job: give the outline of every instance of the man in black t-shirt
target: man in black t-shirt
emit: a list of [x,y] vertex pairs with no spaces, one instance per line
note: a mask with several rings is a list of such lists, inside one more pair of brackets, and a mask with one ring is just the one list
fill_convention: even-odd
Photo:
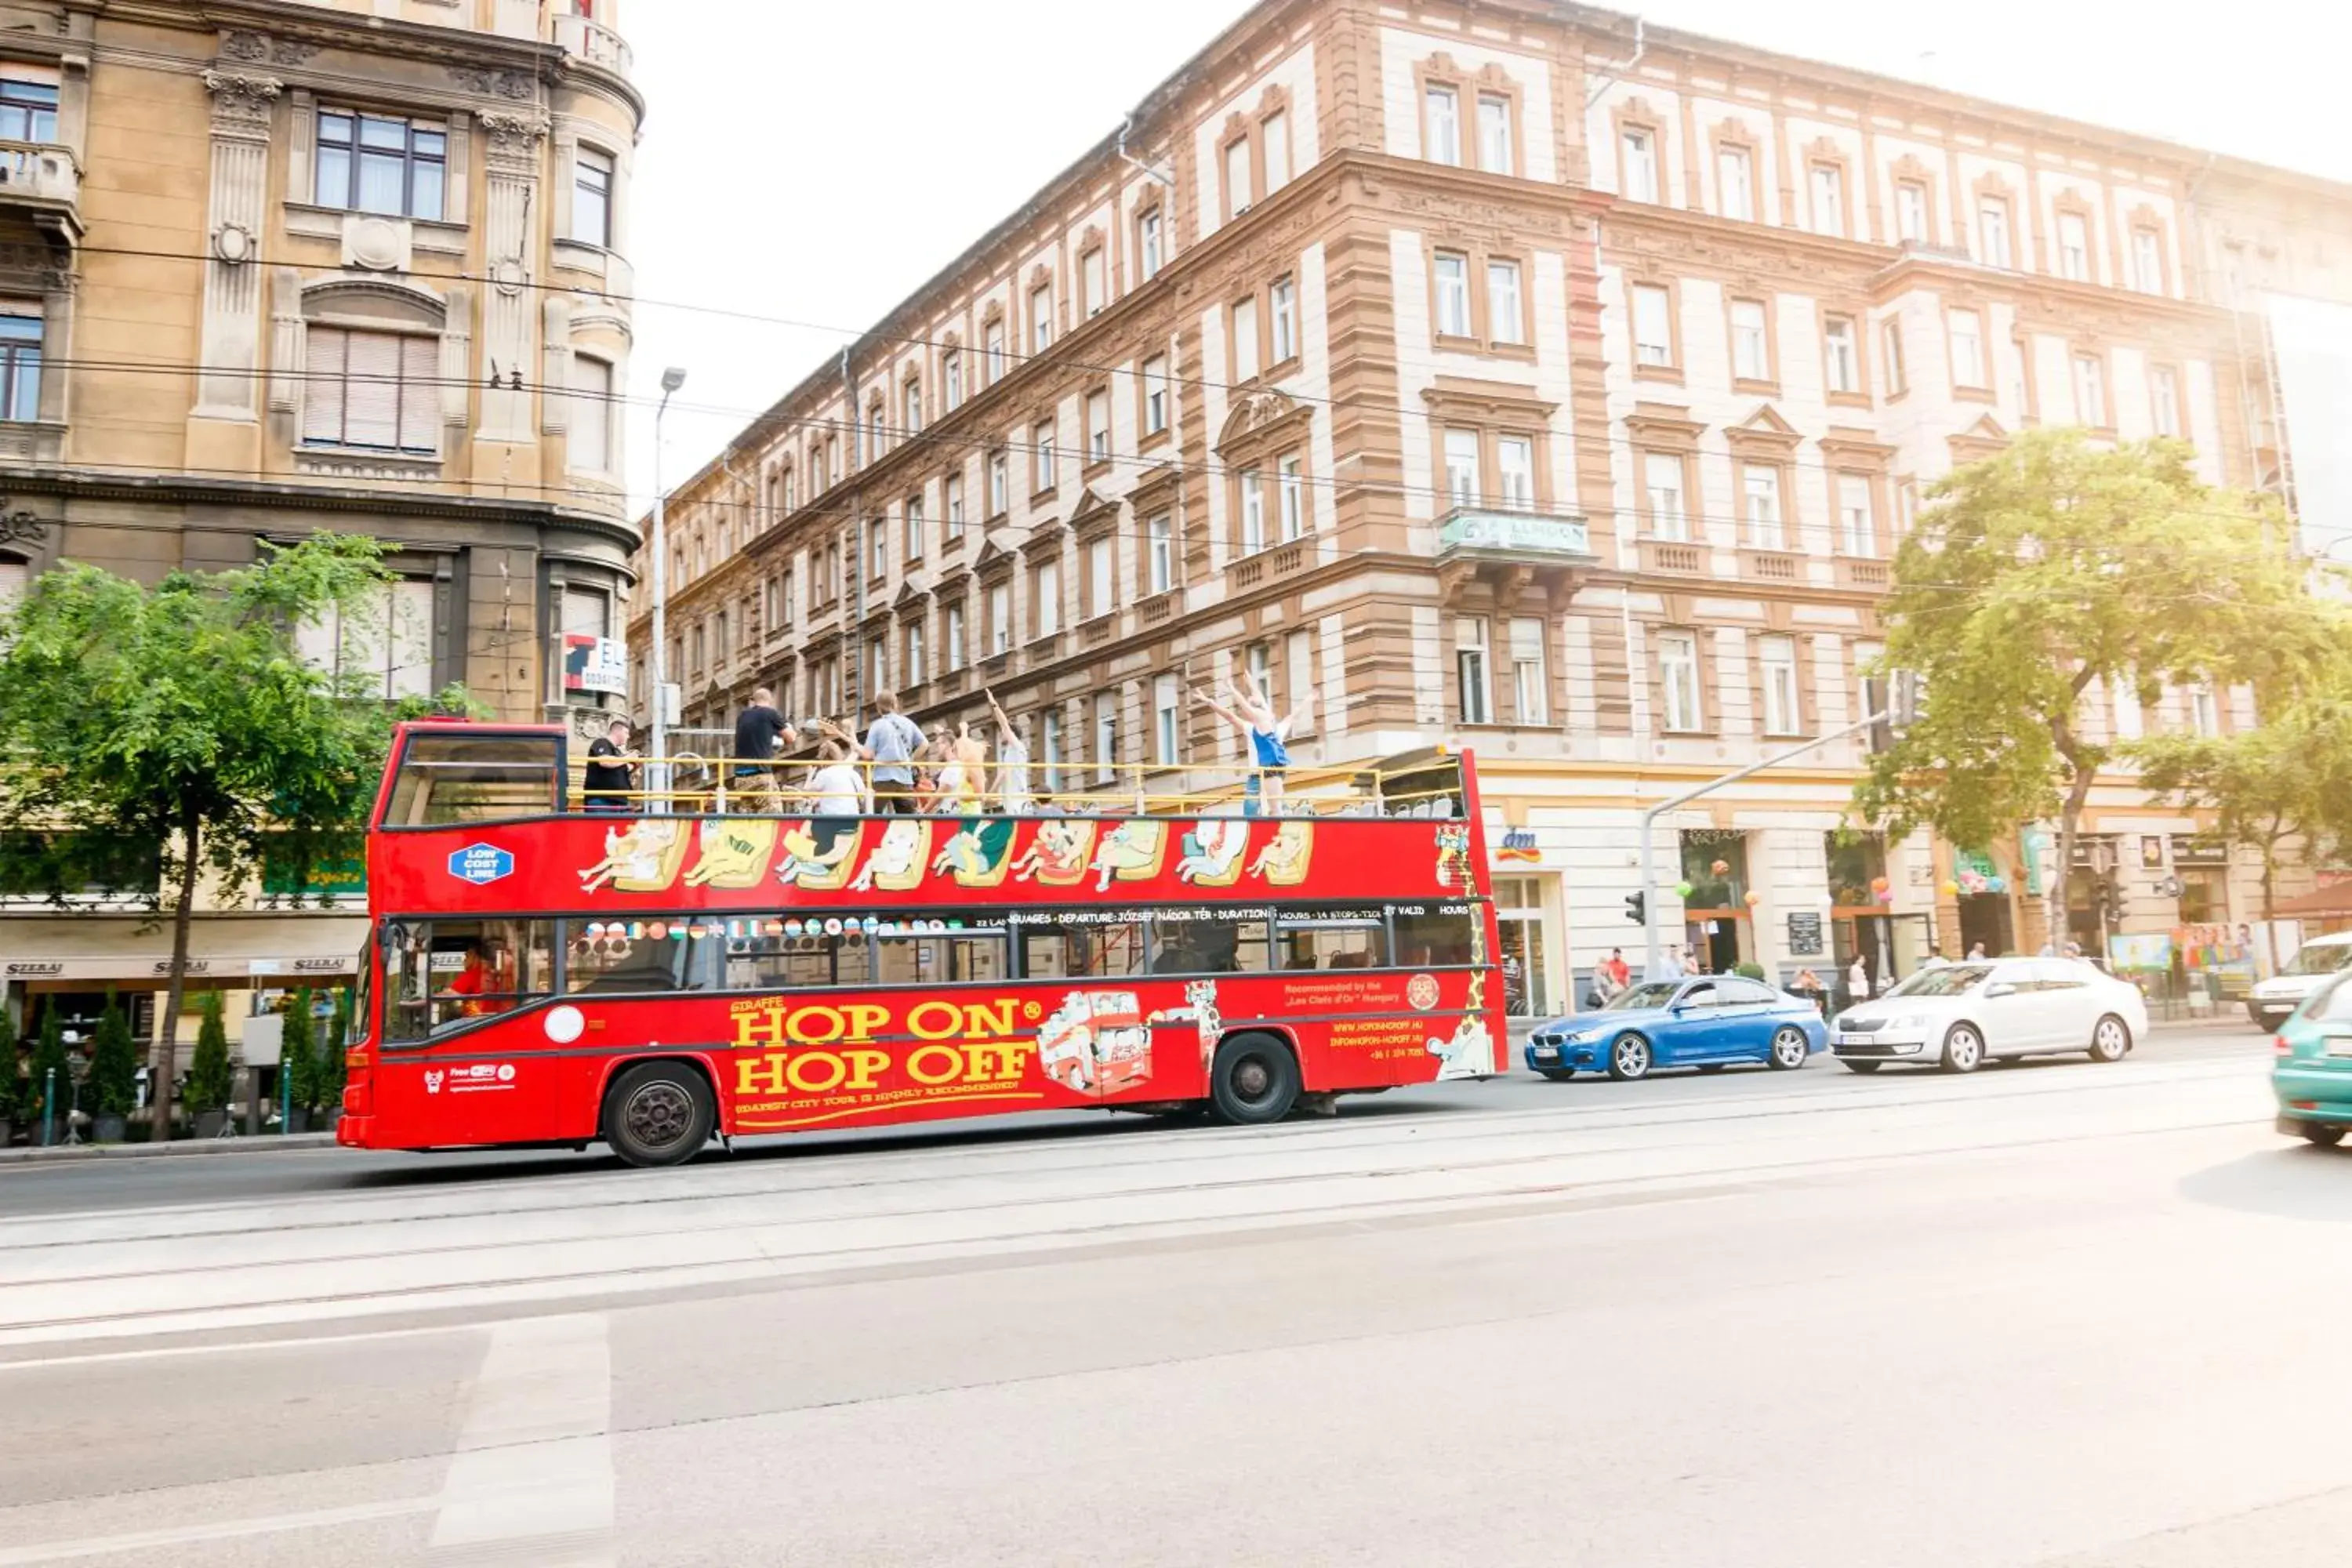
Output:
[[797,732],[775,707],[772,689],[763,687],[754,689],[751,703],[737,719],[734,731],[732,791],[756,809],[780,813],[783,809],[772,762],[781,750],[797,745]]
[[638,759],[626,748],[631,728],[627,720],[616,717],[610,721],[605,736],[594,741],[589,748],[584,781],[585,805],[589,811],[618,812],[632,809],[628,795],[633,789],[634,770],[629,764]]

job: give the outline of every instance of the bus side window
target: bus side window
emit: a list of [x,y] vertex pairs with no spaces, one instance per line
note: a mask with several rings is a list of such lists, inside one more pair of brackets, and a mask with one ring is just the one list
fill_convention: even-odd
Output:
[[1139,921],[1060,923],[1023,927],[1024,975],[1034,978],[1073,977],[1120,977],[1146,973],[1145,925]]
[[954,931],[884,931],[876,938],[877,978],[885,984],[913,984],[1003,980],[1007,975],[1007,940],[1003,930],[974,925]]
[[488,734],[413,734],[401,753],[383,826],[391,828],[530,817],[560,810],[560,741],[558,737]]
[[1380,967],[1386,962],[1386,927],[1379,910],[1286,910],[1279,920],[1277,948],[1278,966],[1289,970],[1366,968]]
[[390,928],[387,960],[386,1042],[419,1043],[466,1022],[511,1011],[552,993],[554,922],[505,919],[400,922]]
[[728,942],[725,983],[727,990],[743,992],[867,984],[872,980],[871,939],[861,930],[842,930],[828,935],[819,922],[779,914],[760,921],[760,934]]
[[1453,910],[1427,909],[1412,913],[1401,909],[1394,914],[1395,962],[1399,966],[1422,967],[1466,966],[1473,963],[1473,913],[1458,908]]
[[1154,973],[1213,973],[1264,972],[1272,968],[1268,922],[1261,910],[1238,915],[1213,910],[1163,910],[1154,916],[1155,954],[1151,967]]

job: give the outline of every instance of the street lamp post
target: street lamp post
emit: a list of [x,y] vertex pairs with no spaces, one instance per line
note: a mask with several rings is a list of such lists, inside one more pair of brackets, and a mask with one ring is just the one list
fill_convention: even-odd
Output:
[[667,585],[666,498],[661,472],[663,420],[670,396],[682,386],[687,374],[681,367],[665,368],[660,379],[661,395],[656,413],[652,463],[654,496],[651,545],[651,646],[649,662],[652,688],[651,760],[647,769],[647,786],[666,795],[668,788],[666,637]]

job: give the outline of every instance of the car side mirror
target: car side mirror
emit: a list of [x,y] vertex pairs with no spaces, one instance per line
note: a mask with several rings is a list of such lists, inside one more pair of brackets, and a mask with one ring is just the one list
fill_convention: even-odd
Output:
[[1987,998],[1996,998],[2015,994],[2018,988],[2012,984],[2005,982],[1996,982],[1988,985],[1984,993]]

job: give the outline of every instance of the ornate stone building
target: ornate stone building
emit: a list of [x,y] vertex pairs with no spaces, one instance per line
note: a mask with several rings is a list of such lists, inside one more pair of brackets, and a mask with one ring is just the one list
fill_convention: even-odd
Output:
[[[1136,115],[862,336],[848,359],[794,387],[672,498],[668,666],[694,721],[718,725],[756,682],[800,713],[848,714],[888,687],[923,718],[980,718],[984,687],[1031,726],[1033,752],[1075,779],[1107,759],[1168,766],[1241,760],[1237,738],[1186,702],[1185,690],[1253,669],[1288,704],[1318,698],[1305,758],[1348,761],[1451,737],[1477,747],[1488,781],[1507,932],[1527,1009],[1556,1008],[1610,947],[1627,942],[1642,805],[1860,718],[1892,551],[1937,478],[2035,423],[2189,440],[2209,479],[2251,485],[2272,476],[2259,331],[2226,307],[2207,191],[2216,183],[2345,257],[2352,208],[2341,188],[2195,151],[1559,4],[1266,0],[1151,93]],[[1846,831],[1860,742],[1837,742],[1668,826],[1688,941],[1719,963],[1907,971],[1930,947],[2038,945],[2049,854],[2040,843],[1883,845]],[[2242,877],[2189,842],[2198,825],[2116,780],[2095,796],[2079,933],[2101,938],[2092,880],[2121,878],[2128,931],[2251,917]],[[2126,694],[2095,694],[2090,722],[2114,730],[2250,721],[2237,694],[2178,692],[2147,713]]]
[[[380,627],[309,627],[312,653],[381,676],[388,697],[463,684],[504,717],[532,720],[621,699],[593,639],[615,639],[635,533],[624,504],[620,402],[631,338],[630,170],[643,109],[611,0],[146,0],[0,2],[0,596],[59,560],[88,562],[142,577],[248,563],[260,541],[355,531],[393,542],[398,582]],[[167,940],[120,912],[145,877],[137,856],[100,868],[67,916],[0,892],[0,955],[18,1016],[28,993],[148,984]],[[303,889],[269,887],[255,910],[207,912],[195,950],[208,979],[348,972],[364,922],[269,910]]]

